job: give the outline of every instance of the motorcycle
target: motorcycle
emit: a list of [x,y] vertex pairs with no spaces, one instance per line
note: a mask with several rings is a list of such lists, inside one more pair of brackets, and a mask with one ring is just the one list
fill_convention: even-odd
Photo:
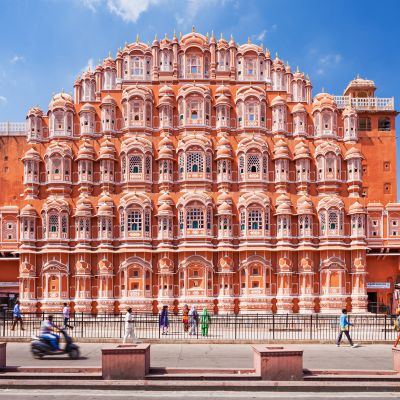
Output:
[[49,341],[39,336],[32,337],[31,350],[33,357],[37,359],[41,359],[45,356],[50,355],[55,355],[68,354],[69,358],[74,360],[79,358],[80,354],[79,347],[75,344],[73,342],[72,338],[67,333],[65,329],[60,330],[64,338],[65,342],[65,348],[58,350],[54,350]]

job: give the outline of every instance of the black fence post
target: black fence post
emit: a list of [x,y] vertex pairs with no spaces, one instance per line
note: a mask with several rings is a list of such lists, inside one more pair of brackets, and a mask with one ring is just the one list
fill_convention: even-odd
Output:
[[123,324],[122,318],[122,314],[120,311],[119,326],[119,337],[122,338],[122,322]]
[[313,330],[312,332],[313,326],[313,316],[311,313],[310,318],[310,340],[313,340]]
[[234,321],[234,337],[236,341],[237,338],[237,314],[235,314]]
[[385,313],[384,320],[384,340],[387,340],[387,316]]
[[274,341],[275,339],[275,315],[273,312],[272,317],[272,337]]
[[158,336],[160,340],[161,337],[161,315],[162,314],[158,313]]
[[6,333],[6,311],[7,310],[3,309],[3,337],[5,337]]

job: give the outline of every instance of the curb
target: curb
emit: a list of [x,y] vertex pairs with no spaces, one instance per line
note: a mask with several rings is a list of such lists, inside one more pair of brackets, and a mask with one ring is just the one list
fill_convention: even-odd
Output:
[[[307,340],[237,340],[200,339],[168,339],[164,338],[158,339],[154,339],[140,338],[141,341],[152,344],[282,344],[326,344],[333,345],[336,340],[317,340],[313,341]],[[122,338],[76,338],[74,343],[118,343],[122,342]],[[31,341],[31,337],[0,337],[0,341],[4,342],[15,343],[21,342],[22,343],[26,343]],[[358,341],[359,344],[366,345],[377,345],[375,344],[390,345],[394,344],[392,340],[387,340],[385,341]]]
[[229,381],[178,381],[160,382],[143,380],[141,381],[107,381],[97,380],[88,381],[68,380],[51,381],[51,383],[47,380],[24,380],[24,382],[13,380],[2,379],[0,382],[0,389],[20,389],[24,390],[35,389],[71,389],[94,390],[133,390],[131,389],[146,391],[187,391],[194,392],[224,391],[247,392],[339,392],[400,392],[400,383],[396,382],[318,382],[314,381],[310,382],[302,381],[297,382],[275,381],[265,381],[258,382],[246,381],[241,383]]

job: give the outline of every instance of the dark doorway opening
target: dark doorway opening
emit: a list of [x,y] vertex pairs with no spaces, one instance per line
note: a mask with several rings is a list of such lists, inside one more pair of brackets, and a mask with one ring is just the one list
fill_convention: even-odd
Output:
[[367,293],[368,297],[368,312],[375,313],[376,313],[378,308],[377,297],[377,292],[369,292]]

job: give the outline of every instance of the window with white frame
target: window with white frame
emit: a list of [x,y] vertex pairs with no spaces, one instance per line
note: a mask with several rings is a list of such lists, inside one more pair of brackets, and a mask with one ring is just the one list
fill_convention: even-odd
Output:
[[397,237],[400,236],[400,218],[391,217],[389,220],[389,235],[393,237]]
[[308,237],[312,236],[312,217],[309,215],[300,215],[298,220],[299,234],[300,237]]
[[200,172],[204,172],[204,158],[203,153],[197,152],[188,152],[187,155],[187,161],[186,166],[187,172],[194,173]]
[[186,210],[186,228],[189,229],[204,229],[204,212],[202,208],[196,207],[188,207]]
[[127,231],[130,232],[141,232],[142,230],[142,211],[136,210],[131,210],[127,212]]
[[369,218],[369,233],[370,237],[375,238],[381,237],[381,219],[379,218]]
[[247,220],[247,229],[250,231],[259,231],[263,229],[263,214],[261,210],[257,208],[249,208],[247,212],[248,217]]

